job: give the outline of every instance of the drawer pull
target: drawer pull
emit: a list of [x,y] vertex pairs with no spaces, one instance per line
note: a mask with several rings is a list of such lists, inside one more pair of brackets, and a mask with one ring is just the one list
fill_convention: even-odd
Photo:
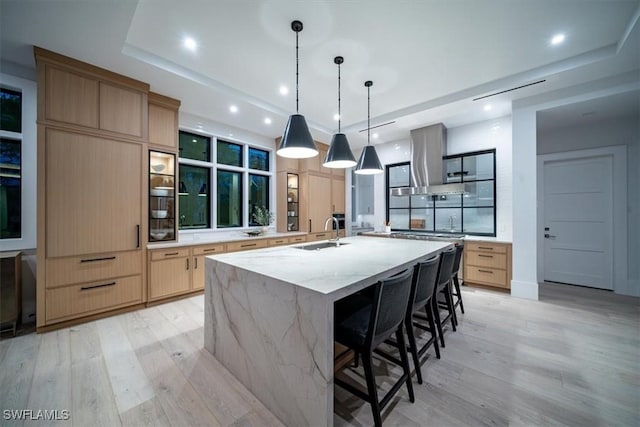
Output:
[[83,259],[79,262],[83,263],[96,262],[102,261],[115,260],[116,258],[116,256],[112,256],[110,257],[106,257],[87,259]]
[[478,254],[478,257],[491,258],[493,258],[493,256],[491,255]]
[[186,258],[186,270],[189,270],[189,258]]
[[493,271],[489,270],[478,269],[479,273],[480,272],[486,273],[493,274]]
[[256,246],[256,243],[251,243],[253,244],[242,244],[241,247],[251,247]]
[[198,267],[198,258],[196,258],[198,257],[194,258],[194,269],[197,269]]
[[494,250],[494,248],[492,247],[488,247],[478,246],[479,249],[488,250]]
[[219,250],[216,248],[211,248],[207,249],[204,249],[203,252],[213,252]]
[[116,281],[108,283],[95,285],[91,286],[81,287],[81,291],[89,290],[99,288],[111,286],[116,285]]
[[174,256],[179,254],[179,252],[174,252],[170,253],[165,253],[164,256]]

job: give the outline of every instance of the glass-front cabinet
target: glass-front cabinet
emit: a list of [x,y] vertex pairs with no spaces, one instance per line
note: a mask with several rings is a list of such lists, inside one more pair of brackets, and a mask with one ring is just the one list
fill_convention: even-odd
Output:
[[297,174],[287,173],[287,231],[299,231],[299,178]]
[[176,236],[176,225],[175,218],[176,214],[175,191],[176,155],[171,153],[149,150],[149,242],[153,242],[175,240]]

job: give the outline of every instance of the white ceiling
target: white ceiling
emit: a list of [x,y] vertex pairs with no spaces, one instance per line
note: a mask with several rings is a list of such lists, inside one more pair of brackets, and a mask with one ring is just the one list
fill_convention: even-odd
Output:
[[[394,124],[375,130],[381,142],[406,138],[410,129],[441,121],[450,127],[510,114],[513,100],[640,69],[640,1],[532,0],[381,1],[377,0],[330,1],[258,0],[139,0],[0,0],[1,31],[0,54],[4,65],[10,62],[33,68],[32,44],[49,49],[150,83],[153,90],[182,100],[182,111],[270,137],[280,136],[289,114],[295,111],[295,35],[289,23],[296,18],[305,24],[300,36],[300,112],[305,115],[315,137],[327,143],[337,127],[337,68],[332,58],[342,54],[342,127],[354,147],[366,143],[366,132],[367,97],[364,80],[373,80],[371,91],[372,126],[394,120]],[[540,80],[544,83],[478,101],[472,99]],[[182,48],[182,40],[187,34],[198,41],[195,53]],[[557,47],[550,44],[552,35],[562,32],[567,40]],[[287,97],[279,94],[281,84],[291,89]],[[229,105],[237,105],[238,113],[229,113]],[[264,123],[265,116],[272,120],[271,126]],[[482,108],[491,103],[490,112]]]

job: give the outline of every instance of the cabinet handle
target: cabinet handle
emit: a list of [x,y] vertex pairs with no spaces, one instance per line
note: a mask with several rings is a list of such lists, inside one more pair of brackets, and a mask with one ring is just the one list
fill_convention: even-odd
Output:
[[189,258],[186,258],[186,270],[189,270]]
[[136,248],[140,248],[140,230],[140,226],[138,223],[136,226]]
[[87,259],[81,259],[80,263],[86,263],[103,261],[114,260],[116,259],[116,256],[112,256],[110,257],[106,257]]
[[479,249],[488,250],[494,250],[494,248],[492,247],[488,247],[478,246]]
[[198,258],[195,258],[194,261],[194,269],[197,269],[198,267]]
[[204,249],[203,252],[212,252],[217,251],[217,248],[211,248],[207,249]]
[[116,285],[116,281],[108,283],[95,285],[83,287],[81,287],[81,291],[89,290],[99,288],[111,286]]
[[313,220],[309,219],[309,234],[312,230],[312,221]]
[[491,258],[493,258],[493,256],[491,255],[478,254],[478,257]]
[[178,252],[173,252],[171,253],[165,253],[164,256],[172,256],[177,255],[180,253]]
[[479,273],[480,272],[486,273],[493,274],[493,271],[489,270],[478,269]]
[[242,248],[247,247],[251,247],[256,246],[256,243],[251,243],[253,244],[242,244],[241,246]]

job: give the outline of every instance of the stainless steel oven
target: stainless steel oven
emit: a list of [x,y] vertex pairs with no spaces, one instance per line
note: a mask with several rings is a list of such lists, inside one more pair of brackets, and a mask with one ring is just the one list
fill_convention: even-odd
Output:
[[[333,215],[332,216],[336,218],[338,222],[338,226],[340,230],[345,230],[345,214],[343,213],[333,213]],[[333,226],[332,226],[335,231],[336,226],[335,222],[332,222]]]

